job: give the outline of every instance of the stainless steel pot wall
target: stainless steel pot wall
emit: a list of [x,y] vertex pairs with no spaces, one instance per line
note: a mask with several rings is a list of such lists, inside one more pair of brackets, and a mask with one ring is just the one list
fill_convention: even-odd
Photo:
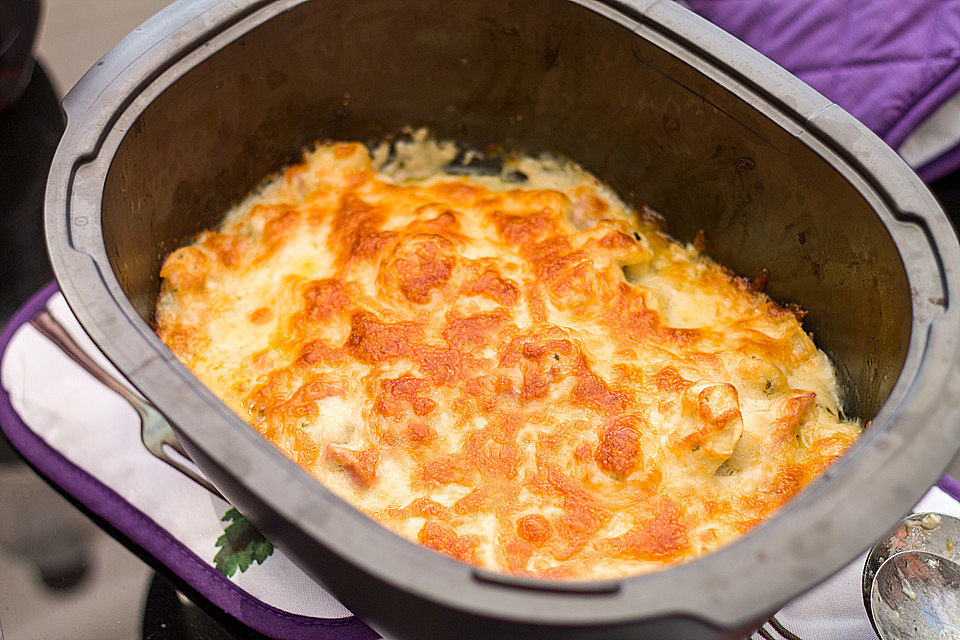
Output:
[[[116,365],[177,427],[184,443],[216,485],[306,569],[357,613],[399,637],[738,638],[784,602],[842,567],[883,533],[933,483],[960,444],[957,299],[960,252],[948,222],[930,194],[893,152],[841,110],[766,59],[672,2],[577,0],[182,0],[159,14],[106,55],[66,97],[68,124],[49,177],[46,218],[50,254],[63,293],[87,331]],[[228,410],[180,364],[150,330],[162,257],[199,230],[213,225],[228,206],[318,138],[370,140],[408,125],[428,126],[439,135],[474,144],[497,141],[558,152],[578,160],[636,205],[648,204],[666,215],[671,233],[685,240],[704,229],[712,256],[744,275],[770,270],[769,294],[808,309],[807,327],[838,364],[849,411],[873,423],[850,452],[771,519],[735,543],[703,558],[656,574],[602,583],[571,584],[503,577],[472,569],[398,538],[330,494]]]

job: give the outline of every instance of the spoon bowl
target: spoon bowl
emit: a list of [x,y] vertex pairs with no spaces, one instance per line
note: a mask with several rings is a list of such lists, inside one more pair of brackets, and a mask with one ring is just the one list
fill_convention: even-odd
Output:
[[872,625],[877,629],[870,602],[872,586],[877,572],[883,563],[895,554],[907,551],[926,551],[960,563],[960,519],[948,515],[930,512],[919,512],[906,517],[870,550],[865,563],[862,579],[862,591],[865,608]]
[[923,551],[907,551],[891,556],[877,571],[872,585],[870,599],[877,632],[882,640],[910,640],[917,639],[960,640],[960,564],[938,555]]

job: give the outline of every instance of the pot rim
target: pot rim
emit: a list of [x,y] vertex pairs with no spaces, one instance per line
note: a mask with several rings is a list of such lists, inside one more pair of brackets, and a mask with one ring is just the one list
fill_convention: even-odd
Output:
[[[273,516],[296,525],[325,549],[381,581],[444,607],[496,620],[577,627],[671,617],[691,617],[721,628],[735,628],[759,619],[844,566],[872,543],[934,483],[960,444],[960,309],[960,249],[948,220],[927,188],[894,152],[849,115],[762,55],[675,3],[659,1],[564,0],[600,14],[672,53],[750,102],[842,171],[872,204],[896,242],[911,286],[913,319],[907,358],[893,391],[865,436],[848,453],[768,520],[724,548],[664,571],[604,582],[568,583],[502,576],[468,567],[397,536],[331,493],[261,437],[198,382],[153,333],[123,293],[109,262],[100,232],[100,200],[110,163],[129,122],[176,76],[271,17],[309,0],[181,0],[158,13],[109,52],[80,80],[63,101],[68,123],[51,168],[46,191],[45,220],[49,256],[66,300],[94,342],[138,390],[170,418],[187,446],[207,461],[210,474],[246,474],[245,490],[274,510]],[[250,514],[268,533],[277,525]],[[170,388],[178,390],[178,403],[169,402]],[[241,505],[251,497],[233,495]]]

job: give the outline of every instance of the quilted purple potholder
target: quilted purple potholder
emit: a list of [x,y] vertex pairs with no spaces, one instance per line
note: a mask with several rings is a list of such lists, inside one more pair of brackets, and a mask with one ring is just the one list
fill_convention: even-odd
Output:
[[[950,107],[960,92],[960,0],[688,0],[686,4],[693,10],[774,60],[856,117],[892,147],[899,150],[925,180],[934,180],[960,168],[960,119]],[[905,140],[922,126],[928,129],[928,153],[905,153]],[[940,130],[924,124],[938,119]]]

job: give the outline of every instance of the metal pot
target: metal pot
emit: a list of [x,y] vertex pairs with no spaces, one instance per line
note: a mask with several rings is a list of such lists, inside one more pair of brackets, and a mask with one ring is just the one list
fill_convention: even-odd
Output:
[[[891,150],[843,111],[759,54],[672,2],[597,0],[184,0],[164,10],[120,43],[88,72],[64,101],[68,124],[50,173],[45,206],[50,256],[64,295],[88,333],[131,382],[173,422],[184,445],[216,485],[281,547],[357,614],[397,637],[472,638],[735,638],[748,632],[786,601],[835,572],[878,538],[935,481],[960,444],[960,381],[958,363],[960,250],[947,220],[929,192]],[[201,229],[212,226],[228,206],[318,138],[367,140],[407,126],[428,126],[438,135],[477,145],[495,141],[562,153],[578,161],[636,205],[647,204],[666,214],[670,232],[684,240],[704,229],[712,256],[743,275],[769,269],[768,294],[807,309],[806,326],[838,365],[847,411],[873,423],[847,454],[766,522],[724,549],[656,574],[596,583],[565,583],[510,577],[473,569],[396,536],[334,496],[245,424],[182,367],[151,330],[161,258]]]

